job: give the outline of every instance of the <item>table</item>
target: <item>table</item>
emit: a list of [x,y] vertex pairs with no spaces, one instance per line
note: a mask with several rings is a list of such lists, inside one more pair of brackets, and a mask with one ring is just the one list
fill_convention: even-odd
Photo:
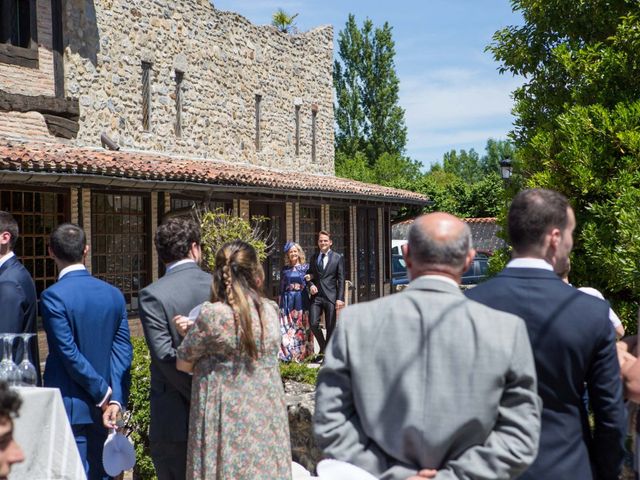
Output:
[[85,473],[69,422],[64,407],[60,391],[55,388],[23,387],[14,387],[21,397],[23,401],[19,417],[14,420],[14,437],[23,450],[25,457],[25,462],[13,466],[10,476],[11,480],[48,480],[52,479],[67,480],[87,479]]

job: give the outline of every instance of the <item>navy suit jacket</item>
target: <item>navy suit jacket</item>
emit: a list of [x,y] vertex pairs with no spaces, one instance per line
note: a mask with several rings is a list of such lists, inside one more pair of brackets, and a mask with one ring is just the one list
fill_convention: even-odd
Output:
[[318,289],[317,296],[324,298],[334,304],[337,300],[344,301],[344,284],[345,278],[344,259],[342,255],[330,249],[326,267],[322,271],[318,267],[318,260],[320,253],[318,252],[313,255],[310,264],[309,273],[311,276],[311,283],[315,285]]
[[[465,292],[468,297],[493,308],[514,314],[525,320],[536,364],[539,394],[543,401],[542,426],[539,452],[536,461],[519,479],[566,479],[587,480],[617,479],[622,465],[625,433],[626,428],[622,386],[616,351],[614,330],[608,318],[609,303],[583,293],[561,281],[554,272],[532,268],[507,268],[495,277]],[[590,430],[587,412],[582,402],[586,387],[595,423],[594,432]]]
[[111,400],[117,401],[125,408],[130,381],[130,367],[132,359],[132,350],[124,297],[118,289],[92,276],[85,270],[68,272],[56,283],[44,291],[41,296],[41,310],[49,347],[44,376],[44,386],[59,388],[71,424],[101,423],[101,411],[96,405],[102,401],[111,386],[112,390]]
[[[37,300],[35,287],[32,277],[16,256],[14,256],[5,262],[0,269],[0,303],[2,310],[0,316],[0,333],[37,333]],[[38,376],[38,384],[40,384],[40,365],[37,339],[31,339],[30,344],[31,361],[36,368]],[[19,363],[22,359],[22,345],[16,340],[14,351],[15,362]]]

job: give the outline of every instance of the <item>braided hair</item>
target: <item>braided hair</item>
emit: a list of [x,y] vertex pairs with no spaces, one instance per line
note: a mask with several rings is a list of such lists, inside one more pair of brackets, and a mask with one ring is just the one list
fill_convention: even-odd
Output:
[[236,240],[225,244],[217,251],[212,286],[212,302],[218,301],[228,304],[233,310],[236,331],[239,335],[241,348],[254,360],[258,358],[258,350],[254,336],[251,311],[253,305],[259,313],[260,331],[260,348],[264,349],[264,308],[262,300],[262,283],[264,279],[264,273],[254,248],[246,242],[240,240]]

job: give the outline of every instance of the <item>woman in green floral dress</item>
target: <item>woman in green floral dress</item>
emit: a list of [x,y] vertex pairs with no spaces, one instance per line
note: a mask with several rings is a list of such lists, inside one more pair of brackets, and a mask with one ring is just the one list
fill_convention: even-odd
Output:
[[283,390],[278,368],[277,358],[280,342],[278,306],[260,295],[264,275],[254,249],[246,242],[236,241],[224,245],[216,254],[216,268],[213,274],[212,303],[205,302],[194,324],[190,327],[178,351],[178,368],[184,371],[193,371],[193,376],[188,448],[187,473],[189,479],[250,480],[258,479],[291,480],[291,456],[288,423]]

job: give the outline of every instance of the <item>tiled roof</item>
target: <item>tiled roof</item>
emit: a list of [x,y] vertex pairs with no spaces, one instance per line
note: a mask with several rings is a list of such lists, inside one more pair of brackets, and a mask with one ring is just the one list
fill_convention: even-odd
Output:
[[245,164],[213,160],[195,159],[148,152],[112,151],[59,144],[37,143],[25,143],[0,139],[0,171],[31,172],[105,177],[158,182],[187,182],[196,184],[247,187],[255,187],[276,192],[296,193],[314,195],[321,194],[364,197],[373,199],[422,205],[428,201],[427,197],[418,193],[385,187],[327,175],[321,175],[292,171],[283,171]]

